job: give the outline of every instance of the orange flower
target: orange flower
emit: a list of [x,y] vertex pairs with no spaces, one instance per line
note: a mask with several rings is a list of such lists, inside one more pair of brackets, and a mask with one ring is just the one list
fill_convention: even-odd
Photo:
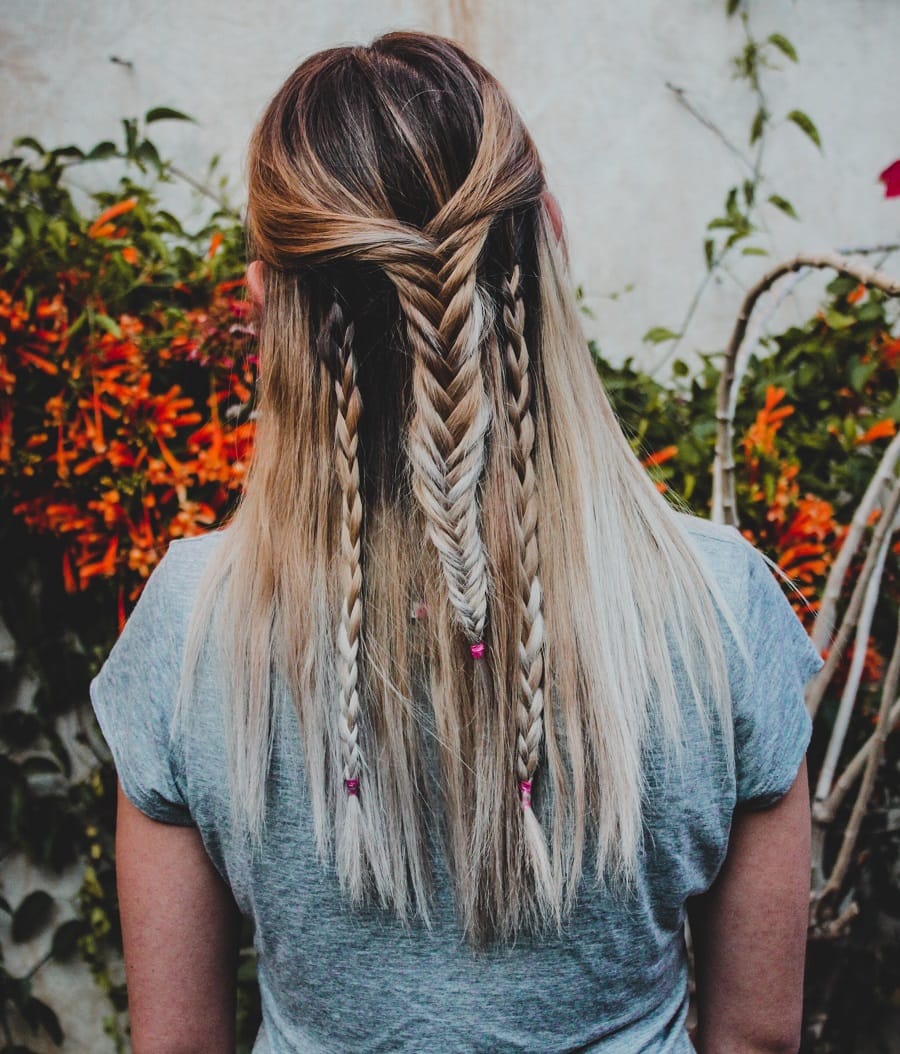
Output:
[[134,246],[127,246],[121,250],[121,254],[126,263],[135,266],[139,264],[140,260],[140,254]]
[[669,445],[651,454],[641,462],[646,469],[663,463],[678,455],[678,445]]
[[867,288],[864,284],[860,284],[847,295],[847,301],[851,304],[856,304],[862,300],[866,294]]
[[883,357],[887,366],[893,369],[900,356],[900,338],[895,339],[886,339],[880,348],[880,353]]
[[217,231],[213,235],[211,241],[210,246],[206,255],[207,260],[211,260],[216,254],[224,239],[223,234]]
[[129,198],[113,205],[102,212],[91,225],[88,231],[88,237],[95,239],[99,237],[107,237],[115,231],[115,227],[110,221],[133,210],[138,204],[137,198]]
[[769,384],[766,391],[764,406],[759,410],[753,425],[748,430],[743,441],[745,456],[749,461],[754,452],[771,455],[774,451],[775,435],[780,428],[784,418],[794,413],[794,407],[788,404],[777,406],[786,393],[784,389]]
[[873,425],[863,434],[854,440],[854,445],[860,445],[870,443],[875,440],[893,436],[896,432],[896,426],[892,419],[888,418],[880,421]]

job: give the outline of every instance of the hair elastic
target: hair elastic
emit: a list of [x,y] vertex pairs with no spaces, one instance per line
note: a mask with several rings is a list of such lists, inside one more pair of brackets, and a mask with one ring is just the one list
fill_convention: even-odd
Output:
[[345,778],[344,783],[348,797],[359,796],[359,779],[355,778]]
[[532,780],[520,780],[518,786],[523,810],[531,808]]
[[485,651],[485,645],[483,641],[479,641],[470,645],[470,652],[474,660],[480,660],[484,657]]

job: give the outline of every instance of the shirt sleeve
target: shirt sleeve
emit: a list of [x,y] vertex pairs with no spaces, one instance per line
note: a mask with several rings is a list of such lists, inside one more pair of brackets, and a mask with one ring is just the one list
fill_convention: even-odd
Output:
[[90,685],[91,703],[104,737],[111,751],[121,786],[127,798],[141,811],[154,820],[184,826],[194,824],[179,784],[183,784],[175,743],[171,741],[169,730],[180,673],[180,655],[176,644],[174,627],[167,609],[167,577],[171,560],[164,558],[151,575],[123,631],[100,671]]
[[747,643],[750,655],[750,664],[742,691],[735,703],[734,720],[735,765],[738,803],[757,810],[772,805],[789,790],[794,781],[810,740],[812,723],[804,702],[804,689],[811,677],[821,669],[824,663],[774,575],[757,549],[748,545],[747,612]]

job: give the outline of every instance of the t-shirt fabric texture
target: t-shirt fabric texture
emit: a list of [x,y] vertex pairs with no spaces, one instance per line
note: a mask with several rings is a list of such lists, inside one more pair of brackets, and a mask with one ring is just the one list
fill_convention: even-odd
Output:
[[353,910],[342,901],[334,872],[317,858],[296,715],[287,693],[275,698],[278,730],[268,783],[267,833],[260,853],[233,836],[226,767],[222,696],[214,669],[201,668],[187,729],[170,740],[169,730],[193,599],[204,568],[222,539],[219,533],[174,542],[152,575],[107,662],[91,684],[91,699],[126,795],[137,808],[159,822],[196,826],[209,856],[244,914],[253,917],[263,1018],[253,1054],[312,1054],[316,1052],[554,1052],[591,1050],[607,1054],[681,1054],[692,1050],[684,1025],[688,1002],[684,933],[686,899],[709,888],[724,860],[735,805],[766,807],[790,789],[807,747],[812,725],[802,700],[804,686],[823,662],[764,560],[735,530],[679,513],[693,547],[711,570],[746,633],[752,661],[749,669],[726,634],[726,652],[733,677],[734,763],[721,736],[705,741],[683,677],[687,750],[677,766],[649,753],[644,846],[636,888],[624,902],[587,881],[562,934],[474,952],[459,936],[449,886],[438,878],[433,925],[404,927],[380,909]]

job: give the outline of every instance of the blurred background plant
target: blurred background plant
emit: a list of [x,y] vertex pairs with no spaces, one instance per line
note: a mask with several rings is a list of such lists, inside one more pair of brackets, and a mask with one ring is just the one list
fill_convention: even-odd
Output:
[[[63,1042],[67,1024],[40,983],[47,964],[82,960],[110,999],[105,1027],[120,1050],[127,1047],[127,1006],[121,966],[113,862],[114,772],[90,712],[86,689],[169,540],[215,527],[233,506],[252,448],[255,366],[252,324],[243,291],[243,234],[223,192],[209,193],[209,220],[189,231],[160,205],[154,186],[179,175],[148,138],[148,125],[184,115],[159,109],[123,124],[122,142],[47,150],[33,139],[19,141],[19,155],[0,162],[0,616],[9,640],[0,649],[0,854],[33,864],[31,887],[0,903],[10,919],[0,945],[0,1038],[9,1050],[45,1049]],[[855,512],[900,421],[900,340],[895,303],[881,291],[842,274],[832,281],[816,317],[763,341],[747,359],[735,411],[736,498],[742,532],[791,576],[801,591],[789,599],[809,629]],[[898,862],[900,858],[900,782],[896,738],[888,741],[833,917],[852,901],[859,914],[827,935],[814,926],[809,960],[807,1049],[819,1053],[855,1050],[863,1026],[880,1036],[900,1000]],[[595,364],[634,448],[662,491],[685,499],[699,515],[710,515],[721,354],[703,354],[698,371],[672,355],[665,384],[628,361],[614,368],[594,345]],[[848,759],[871,739],[892,652],[900,595],[896,544],[890,545],[844,749]],[[854,655],[852,645],[842,657],[817,713],[809,762],[814,780],[821,767]],[[240,1050],[249,1051],[260,1018],[250,931],[243,940],[239,1004]],[[833,863],[853,807],[841,801],[822,848],[825,865]],[[77,174],[101,163],[111,176],[109,191],[78,191]],[[78,892],[70,898],[54,892],[53,875],[78,873]],[[12,968],[12,946],[38,949],[25,969]],[[852,585],[865,562],[861,552],[846,571]],[[864,527],[870,537],[879,519],[875,508]]]

